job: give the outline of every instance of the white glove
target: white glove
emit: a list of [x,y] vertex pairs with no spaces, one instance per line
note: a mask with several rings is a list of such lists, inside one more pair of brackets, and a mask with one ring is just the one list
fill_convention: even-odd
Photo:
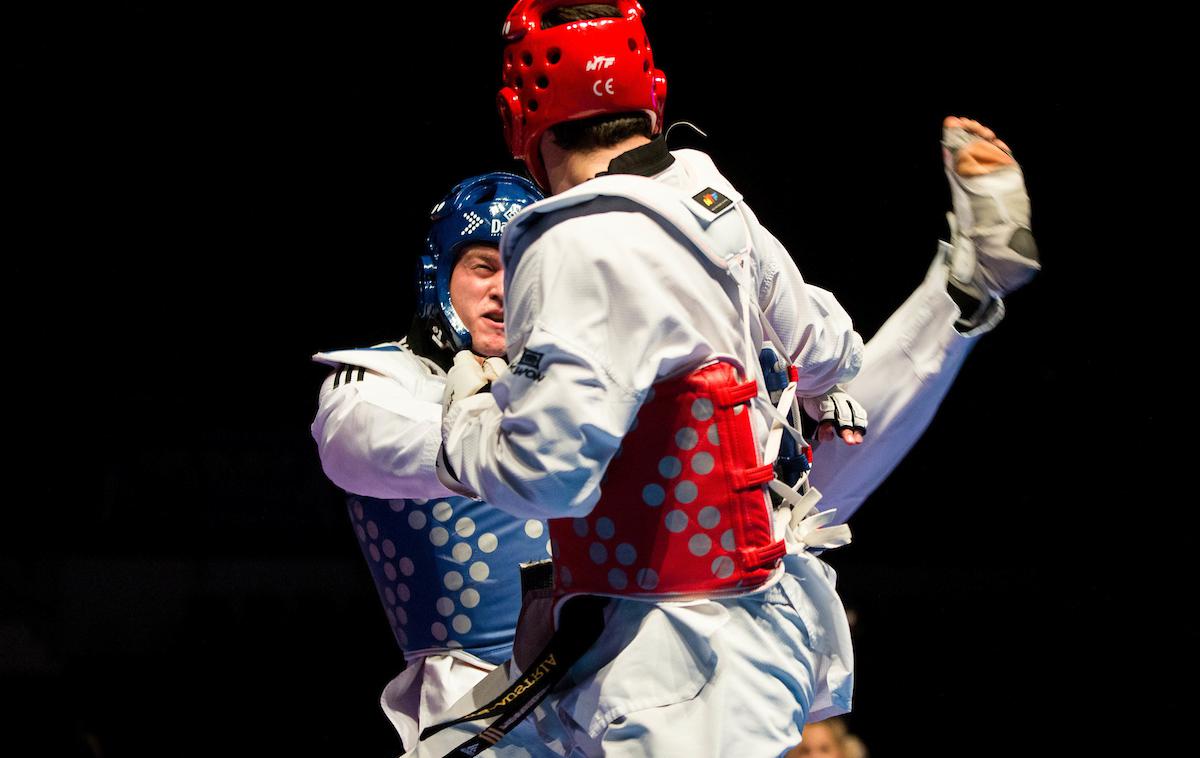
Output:
[[443,398],[443,413],[449,410],[452,403],[476,394],[491,383],[505,375],[509,370],[503,359],[496,357],[487,358],[481,365],[476,354],[464,349],[455,355],[454,362],[448,373]]
[[1022,286],[1040,270],[1038,251],[1030,229],[1030,203],[1021,170],[1005,144],[997,139],[990,129],[973,120],[949,117],[943,129],[943,158],[952,196],[953,214],[948,214],[951,230],[950,275],[970,293],[982,299],[985,293],[1000,297]]
[[822,423],[830,422],[840,437],[842,430],[849,429],[864,434],[866,433],[868,422],[866,409],[840,386],[836,386],[821,396],[800,399],[806,413],[812,418]]

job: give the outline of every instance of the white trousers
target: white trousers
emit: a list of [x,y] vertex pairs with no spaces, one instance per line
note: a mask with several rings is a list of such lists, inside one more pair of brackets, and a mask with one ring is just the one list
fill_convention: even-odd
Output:
[[471,660],[444,654],[435,654],[409,660],[407,667],[385,687],[381,697],[381,707],[399,734],[405,749],[410,749],[417,744],[420,733],[424,728],[437,723],[440,716],[488,675],[496,667],[478,659]]
[[[797,744],[807,719],[848,711],[853,666],[844,614],[832,586],[832,572],[815,557],[788,556],[788,572],[766,591],[734,599],[665,603],[613,600],[606,610],[605,630],[598,641],[571,669],[565,687],[549,695],[527,720],[486,754],[499,758],[556,756],[628,758],[658,756],[777,758]],[[484,721],[455,726],[424,742],[414,756],[439,757],[491,724]],[[497,670],[442,718],[447,719],[467,713],[499,694],[516,672]]]

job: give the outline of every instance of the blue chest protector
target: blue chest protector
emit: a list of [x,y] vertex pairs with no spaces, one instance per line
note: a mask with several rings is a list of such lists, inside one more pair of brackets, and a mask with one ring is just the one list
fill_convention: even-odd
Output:
[[546,559],[549,555],[549,536],[543,521],[518,519],[485,504],[457,496],[433,500],[380,499],[351,495],[347,501],[351,520],[397,642],[407,655],[460,649],[494,665],[509,659],[521,601],[519,564]]

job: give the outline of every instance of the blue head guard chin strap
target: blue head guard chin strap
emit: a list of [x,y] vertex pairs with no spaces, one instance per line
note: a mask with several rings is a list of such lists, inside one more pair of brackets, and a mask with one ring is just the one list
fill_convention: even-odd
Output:
[[431,211],[431,225],[426,241],[426,254],[420,257],[418,265],[418,314],[432,323],[435,340],[455,350],[470,349],[472,337],[451,303],[450,294],[451,275],[459,253],[464,246],[474,243],[498,245],[505,226],[525,208],[544,197],[532,182],[519,176],[503,172],[494,172],[467,179],[455,186]]

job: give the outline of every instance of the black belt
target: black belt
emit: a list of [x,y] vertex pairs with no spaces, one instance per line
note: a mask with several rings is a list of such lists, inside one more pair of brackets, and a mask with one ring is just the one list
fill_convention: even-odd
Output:
[[524,675],[486,705],[462,717],[429,727],[422,731],[420,738],[425,739],[453,725],[500,716],[491,726],[447,753],[444,758],[472,758],[498,742],[524,719],[563,678],[571,667],[590,649],[604,628],[603,613],[609,598],[596,596],[581,596],[569,600],[560,611],[558,626],[550,640],[532,664],[525,669]]

